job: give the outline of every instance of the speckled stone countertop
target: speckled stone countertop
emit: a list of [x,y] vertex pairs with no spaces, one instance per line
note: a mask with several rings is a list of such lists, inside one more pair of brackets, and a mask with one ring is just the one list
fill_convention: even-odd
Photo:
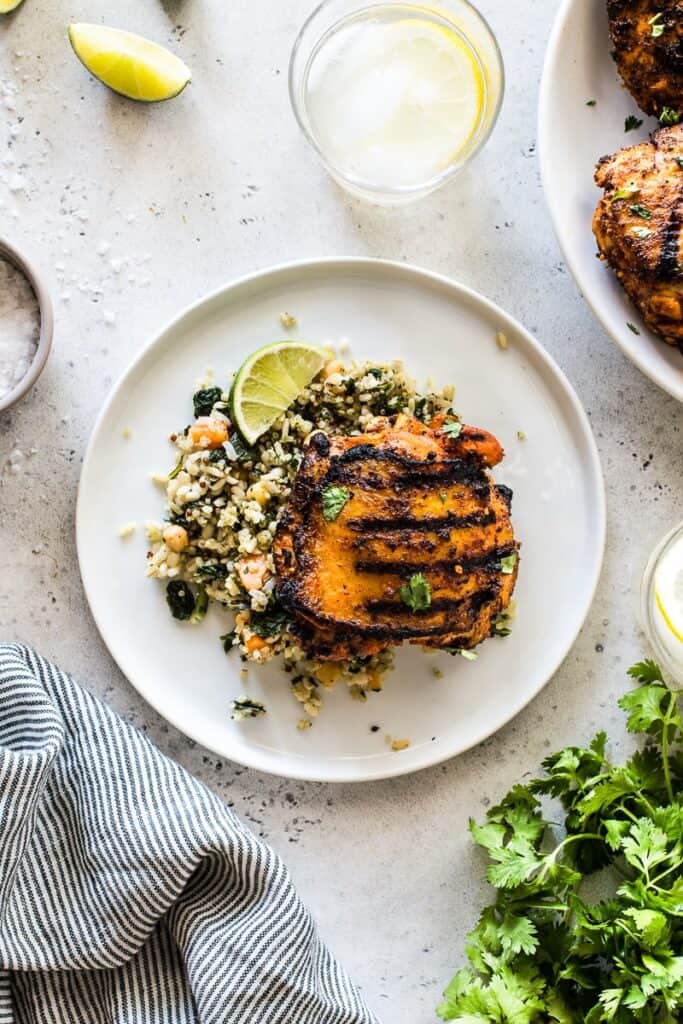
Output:
[[[287,103],[286,76],[289,48],[313,0],[151,0],[66,4],[58,0],[25,0],[24,6],[0,24],[0,233],[37,260],[52,287],[56,310],[55,347],[44,375],[27,400],[0,418],[0,637],[29,642],[81,679],[229,802],[250,826],[284,855],[328,942],[350,969],[381,1018],[394,1024],[426,1024],[453,969],[461,962],[463,940],[485,895],[480,862],[465,825],[556,746],[586,739],[599,727],[622,739],[621,715],[615,707],[627,667],[643,650],[635,616],[635,583],[640,563],[658,536],[682,517],[683,492],[681,408],[631,366],[592,318],[564,266],[545,209],[536,154],[536,103],[544,49],[557,3],[480,1],[501,40],[509,75],[506,102],[494,138],[474,166],[451,187],[410,208],[387,210],[359,205],[329,181],[298,133]],[[511,724],[480,747],[441,767],[390,782],[338,787],[278,780],[219,761],[165,724],[131,689],[100,642],[84,599],[75,554],[74,509],[81,461],[93,422],[112,383],[153,331],[182,307],[236,275],[289,258],[359,254],[406,260],[453,276],[499,302],[533,331],[570,377],[592,420],[607,480],[609,553],[590,617],[566,662],[541,695]],[[91,80],[71,53],[64,31],[69,20],[91,18],[136,30],[173,47],[194,70],[194,83],[180,99],[156,108],[125,103]],[[20,450],[20,472],[10,472],[9,455]]]

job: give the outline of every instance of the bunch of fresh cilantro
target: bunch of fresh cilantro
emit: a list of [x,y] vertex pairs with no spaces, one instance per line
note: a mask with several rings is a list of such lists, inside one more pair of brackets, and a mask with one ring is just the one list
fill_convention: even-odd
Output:
[[[618,702],[628,716],[628,730],[647,735],[647,743],[623,765],[613,765],[605,755],[606,734],[598,734],[587,749],[571,746],[544,760],[545,777],[514,787],[498,806],[488,812],[486,825],[470,824],[472,836],[488,853],[487,879],[497,890],[496,902],[486,908],[466,941],[470,967],[457,971],[437,1012],[444,1021],[522,1024],[613,1021],[617,1024],[672,1024],[683,1020],[683,727],[675,693],[668,688],[657,665],[647,660],[628,672],[642,684]],[[565,812],[562,833],[542,817],[538,797],[558,798]],[[585,889],[609,890],[609,898],[590,901]],[[583,880],[601,871],[587,886]]]

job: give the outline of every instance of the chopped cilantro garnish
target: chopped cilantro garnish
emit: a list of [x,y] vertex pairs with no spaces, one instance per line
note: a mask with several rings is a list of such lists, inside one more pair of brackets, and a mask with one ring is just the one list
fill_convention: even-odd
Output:
[[428,581],[422,573],[411,575],[407,584],[402,585],[400,589],[400,595],[402,602],[414,611],[426,610],[431,604],[431,587]]
[[464,649],[460,649],[458,652],[465,660],[474,661],[478,659],[478,653],[472,650]]
[[464,425],[459,421],[453,418],[445,420],[441,430],[451,439],[457,439],[460,435]]
[[670,107],[664,106],[661,111],[659,119],[661,124],[664,126],[672,126],[678,124],[681,119],[681,113]]
[[625,120],[624,128],[625,132],[636,130],[642,126],[643,120],[633,115],[629,115]]
[[627,326],[632,333],[636,335],[640,335],[641,332],[639,330],[633,323],[629,322],[627,322]]
[[512,574],[516,566],[518,557],[516,552],[514,552],[509,555],[505,556],[500,559],[501,571],[502,573],[507,575]]
[[647,220],[651,219],[652,215],[650,210],[642,204],[634,204],[629,207],[631,212],[640,217]]
[[649,19],[648,24],[652,26],[652,36],[659,39],[665,30],[665,25],[660,22],[663,16],[661,12],[659,12]]
[[439,497],[443,505],[444,504],[445,504],[447,500],[447,496],[446,492],[441,491],[443,492],[439,492]]
[[632,198],[639,194],[640,189],[633,184],[632,185],[616,190],[611,197],[611,202],[615,202],[619,200]]
[[596,99],[592,99],[587,101],[586,102],[586,106],[591,107],[595,107],[597,103]]
[[266,714],[266,707],[262,702],[243,696],[231,702],[231,719],[235,721],[240,721],[249,718],[255,718]]
[[351,496],[351,492],[347,488],[331,485],[324,488],[322,492],[322,505],[323,515],[326,521],[331,522],[336,520]]

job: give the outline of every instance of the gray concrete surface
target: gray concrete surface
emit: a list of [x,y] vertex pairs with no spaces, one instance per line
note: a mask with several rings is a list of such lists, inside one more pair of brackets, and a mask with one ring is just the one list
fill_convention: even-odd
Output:
[[[615,701],[625,686],[624,670],[642,652],[633,589],[639,563],[657,537],[682,516],[681,409],[628,363],[590,315],[561,260],[544,205],[536,153],[536,103],[543,51],[557,3],[481,1],[503,44],[509,81],[503,115],[489,148],[452,187],[409,209],[385,210],[359,205],[332,185],[299,135],[289,111],[285,80],[289,47],[313,0],[148,0],[69,0],[25,0],[24,6],[0,25],[0,232],[37,259],[51,284],[56,304],[56,343],[45,374],[27,401],[0,419],[0,637],[29,642],[70,670],[233,805],[250,825],[283,853],[327,940],[349,967],[383,1020],[399,1024],[429,1023],[442,988],[462,958],[463,939],[485,895],[480,861],[466,833],[467,822],[559,745],[585,739],[602,726],[620,743],[623,733]],[[489,742],[441,767],[391,782],[352,787],[291,783],[220,762],[169,727],[142,702],[112,662],[96,633],[81,589],[74,544],[74,509],[81,460],[94,419],[113,382],[153,330],[188,303],[235,275],[285,259],[340,254],[391,257],[447,273],[497,300],[534,331],[570,377],[592,419],[608,483],[609,541],[604,573],[589,620],[561,670],[528,709]],[[180,100],[150,109],[122,101],[91,80],[72,55],[64,34],[68,21],[91,19],[131,28],[171,45],[194,69],[194,84]],[[9,473],[6,460],[16,447],[27,455],[22,473]],[[561,556],[547,570],[562,572]]]

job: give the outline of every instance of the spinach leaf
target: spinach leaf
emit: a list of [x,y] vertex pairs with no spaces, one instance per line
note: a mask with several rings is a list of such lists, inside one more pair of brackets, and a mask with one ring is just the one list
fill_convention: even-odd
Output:
[[195,417],[208,416],[216,403],[222,401],[222,390],[217,387],[199,389],[193,396],[193,405]]

